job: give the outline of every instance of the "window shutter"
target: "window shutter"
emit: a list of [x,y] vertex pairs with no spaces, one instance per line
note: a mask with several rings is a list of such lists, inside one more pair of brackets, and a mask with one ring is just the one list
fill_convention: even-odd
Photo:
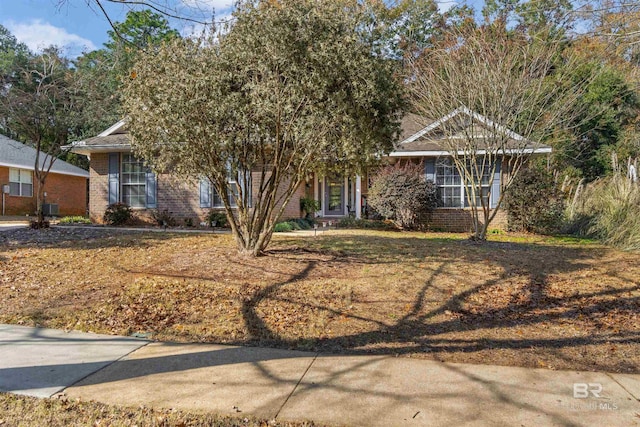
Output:
[[119,200],[119,177],[120,161],[120,157],[119,153],[109,153],[108,164],[108,190],[109,204],[117,203]]
[[211,182],[206,178],[200,179],[200,208],[211,208]]
[[500,183],[501,175],[501,171],[502,159],[498,157],[494,176],[494,178],[491,190],[491,196],[490,205],[491,209],[496,207],[500,196],[501,186],[501,181]]
[[146,208],[157,208],[157,182],[155,173],[151,171],[147,171],[146,176]]
[[426,179],[435,183],[436,179],[435,162],[435,158],[426,158],[425,161],[425,173]]

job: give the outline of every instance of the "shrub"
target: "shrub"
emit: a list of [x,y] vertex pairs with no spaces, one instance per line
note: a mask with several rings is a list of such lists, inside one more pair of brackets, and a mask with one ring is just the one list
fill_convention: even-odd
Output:
[[108,206],[104,214],[103,218],[104,222],[110,225],[122,225],[127,223],[131,221],[133,217],[133,213],[130,207],[124,203],[118,202]]
[[301,211],[305,212],[305,218],[309,220],[313,218],[314,213],[320,209],[320,202],[312,198],[304,197],[300,199],[300,207]]
[[297,230],[308,230],[312,228],[314,221],[303,218],[296,218],[279,222],[275,225],[274,230],[276,232],[287,232]]
[[50,227],[50,223],[48,220],[44,220],[40,221],[40,220],[35,219],[30,221],[29,225],[31,229],[45,229]]
[[373,179],[372,185],[368,194],[368,203],[370,207],[384,218],[394,221],[399,228],[412,229],[423,227],[428,219],[430,211],[436,206],[436,188],[433,182],[426,180],[424,173],[424,165],[407,162],[403,164],[399,163],[393,166],[387,166],[379,169]]
[[207,221],[210,226],[215,227],[226,228],[228,225],[228,220],[226,215],[224,212],[213,210],[211,210],[207,216]]
[[156,222],[157,225],[162,226],[175,226],[176,224],[175,218],[171,214],[167,209],[161,211],[157,210],[152,210],[151,215],[152,219]]
[[59,224],[91,224],[91,220],[85,217],[81,216],[65,216],[59,220]]
[[344,218],[338,221],[338,227],[341,228],[369,229],[381,230],[397,230],[397,228],[393,222],[387,221],[367,219]]
[[552,234],[558,232],[563,226],[565,205],[563,196],[552,173],[542,166],[538,165],[530,165],[529,167],[522,169],[505,195],[504,201],[508,219],[508,227],[510,231],[523,231],[544,234]]
[[274,232],[289,232],[293,230],[291,224],[288,222],[284,221],[277,223],[274,227]]
[[614,154],[613,159],[614,171],[612,175],[597,180],[587,185],[579,185],[571,203],[568,208],[569,223],[565,231],[584,236],[594,237],[607,244],[626,250],[640,250],[640,184],[629,179],[619,166]]

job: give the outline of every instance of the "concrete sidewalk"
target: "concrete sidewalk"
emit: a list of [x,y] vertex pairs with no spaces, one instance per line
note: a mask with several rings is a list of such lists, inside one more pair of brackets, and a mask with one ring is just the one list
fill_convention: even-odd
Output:
[[640,426],[640,375],[545,370],[481,365],[454,364],[414,359],[379,356],[338,356],[272,349],[199,344],[180,344],[158,343],[128,338],[0,325],[0,390],[42,396],[52,395],[62,390],[69,396],[128,406],[142,405],[226,414],[249,415],[286,420],[312,420],[316,422],[360,426],[395,426],[414,425],[427,426],[464,425],[571,426]]

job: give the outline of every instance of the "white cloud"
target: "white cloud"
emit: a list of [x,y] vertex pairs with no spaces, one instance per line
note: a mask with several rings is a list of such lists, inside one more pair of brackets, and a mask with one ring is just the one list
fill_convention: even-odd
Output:
[[75,34],[71,34],[65,29],[60,27],[56,27],[39,19],[34,19],[27,22],[6,21],[3,24],[19,41],[24,43],[33,51],[40,51],[45,48],[54,45],[62,48],[67,52],[69,56],[78,56],[83,50],[93,50],[97,48],[92,41]]
[[448,0],[444,0],[440,1],[437,1],[437,3],[438,9],[440,13],[444,13],[446,12],[453,7],[458,3],[457,0],[447,1]]
[[235,0],[182,0],[182,3],[187,6],[201,9],[206,8],[208,9],[215,8],[216,13],[217,12],[230,9],[234,7]]

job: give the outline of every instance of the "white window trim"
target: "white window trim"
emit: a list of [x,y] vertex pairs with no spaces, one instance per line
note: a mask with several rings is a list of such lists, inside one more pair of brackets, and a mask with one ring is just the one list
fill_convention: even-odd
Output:
[[[460,205],[459,207],[451,206],[437,206],[436,209],[467,209],[472,207],[467,205],[467,201],[466,194],[467,191],[464,178],[459,172],[457,168],[453,162],[450,158],[445,158],[445,160],[449,161],[451,166],[456,174],[460,175]],[[459,185],[446,185],[448,184],[441,185],[437,184],[438,176],[438,163],[442,159],[436,159],[434,175],[436,187],[437,189],[444,188],[454,188]],[[486,188],[490,190],[491,188],[491,181],[490,177],[491,173],[491,167],[489,167],[489,182],[486,184],[481,184],[480,187],[482,193],[482,189]],[[486,201],[491,204],[490,198]]]
[[[9,168],[9,184],[18,184],[19,194],[15,194],[10,192],[9,195],[15,197],[33,197],[34,193],[33,176],[32,171],[26,169],[14,168]],[[23,184],[27,184],[31,186],[31,195],[25,195],[23,191]],[[18,177],[18,181],[12,180],[11,176],[16,174],[17,173]],[[23,180],[24,174],[30,178],[27,180]]]
[[[136,160],[135,164],[136,163],[142,163],[144,168],[143,161],[128,153],[123,153],[120,157],[120,173],[119,178],[120,184],[120,191],[119,198],[121,203],[125,203],[129,206],[134,210],[138,210],[147,209],[146,191],[147,193],[146,171],[145,174],[145,178],[143,183],[137,183],[133,184],[124,182],[124,175],[131,172],[124,172],[123,166],[125,162],[124,159],[128,154],[131,158]],[[137,186],[143,186],[144,190],[144,202],[143,206],[133,206],[130,202],[125,202],[125,195],[124,188],[128,186],[130,187]],[[126,163],[132,164],[135,162],[127,162]]]

